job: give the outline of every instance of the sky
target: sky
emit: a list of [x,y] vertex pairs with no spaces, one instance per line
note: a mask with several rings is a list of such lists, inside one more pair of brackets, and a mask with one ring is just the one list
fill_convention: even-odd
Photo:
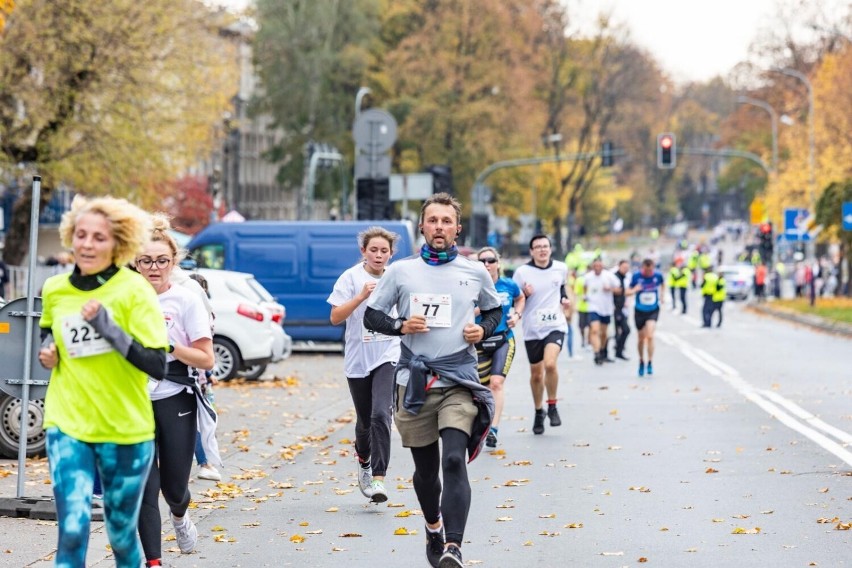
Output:
[[[591,33],[597,16],[602,11],[611,12],[616,22],[625,23],[630,30],[633,41],[650,52],[675,82],[703,81],[718,75],[725,75],[737,64],[747,60],[749,47],[755,38],[758,30],[773,14],[777,7],[777,0],[564,0],[580,32]],[[207,0],[208,2],[221,4],[236,8],[245,7],[250,0]]]

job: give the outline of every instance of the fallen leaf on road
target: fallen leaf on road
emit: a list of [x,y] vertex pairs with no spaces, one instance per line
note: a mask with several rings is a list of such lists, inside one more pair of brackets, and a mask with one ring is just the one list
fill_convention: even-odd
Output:
[[350,489],[345,489],[335,488],[334,490],[335,494],[340,495],[344,495],[352,492],[354,490]]
[[232,537],[227,536],[229,535],[223,534],[219,534],[221,535],[217,535],[213,538],[214,542],[224,542],[231,543],[236,542],[236,538]]
[[636,561],[640,563],[644,563],[648,562],[648,559],[646,557],[641,557]]
[[405,536],[409,535],[409,532],[407,528],[403,527],[399,527],[394,531],[394,535],[401,536]]
[[319,530],[309,531],[306,532],[306,534],[311,535],[315,535],[322,534],[323,532],[320,528]]
[[322,484],[325,482],[323,480],[319,480],[313,481],[314,480],[303,481],[303,485],[309,486],[312,485],[317,485]]
[[398,513],[395,515],[393,516],[403,518],[411,516],[412,512],[407,510],[406,511],[402,511]]
[[253,521],[255,522],[243,523],[242,526],[247,527],[257,527],[261,526],[261,523],[258,521]]
[[718,470],[711,467],[708,467],[705,471],[706,474],[712,474],[720,472]]
[[766,514],[766,515],[775,513],[774,512],[774,510],[768,510],[764,511],[761,511],[761,514]]
[[504,482],[504,486],[521,486],[525,485],[529,483],[529,479],[519,479],[517,480],[510,480],[505,483]]
[[823,493],[827,493],[829,492],[829,488],[825,487],[827,488],[822,488],[818,489],[818,492]]
[[390,501],[387,505],[387,507],[392,508],[400,508],[406,506],[402,503],[390,503]]
[[496,520],[499,522],[508,522],[513,520],[512,517],[508,516],[503,516],[505,517],[498,517]]
[[347,445],[352,444],[352,442],[351,440],[347,438],[342,438],[338,443],[342,445]]
[[747,519],[751,516],[749,515],[739,514],[741,515],[735,515],[731,518],[743,519]]
[[269,486],[276,489],[291,489],[296,487],[291,483],[287,482],[275,482],[271,480],[270,479]]
[[733,529],[731,534],[759,534],[761,531],[760,527],[755,527],[752,529],[748,529],[740,527],[737,527]]
[[544,536],[551,537],[560,536],[561,533],[557,532],[553,532],[543,531],[537,534],[541,535],[539,536]]
[[617,551],[619,552],[604,552],[600,553],[600,555],[605,556],[623,556],[625,552],[621,551]]
[[643,486],[633,486],[629,487],[629,490],[634,490],[639,492],[648,493],[652,491],[648,488]]
[[556,514],[554,513],[549,513],[551,514],[539,515],[539,518],[545,519],[550,518],[556,518]]
[[725,522],[725,519],[719,518],[713,518],[712,521],[714,523],[718,523]]
[[528,460],[523,460],[521,461],[515,461],[505,465],[508,466],[513,466],[511,465],[520,466],[528,466],[532,465],[532,462]]
[[533,546],[534,544],[533,542],[528,540],[523,543],[524,546]]
[[613,445],[614,446],[610,446],[606,449],[611,450],[621,450],[622,448],[621,446]]
[[564,525],[564,528],[575,529],[583,528],[583,523],[571,523]]
[[292,535],[289,540],[294,543],[298,543],[296,544],[302,543],[305,541],[305,537],[301,535],[297,534]]
[[357,538],[362,537],[362,535],[358,533],[343,533],[339,535],[339,537],[344,538]]
[[223,532],[227,530],[223,527],[224,526],[219,525],[215,525],[210,529],[212,533],[213,532]]
[[325,512],[329,512],[331,513],[338,512],[340,508],[336,507],[331,507],[327,509],[326,508]]

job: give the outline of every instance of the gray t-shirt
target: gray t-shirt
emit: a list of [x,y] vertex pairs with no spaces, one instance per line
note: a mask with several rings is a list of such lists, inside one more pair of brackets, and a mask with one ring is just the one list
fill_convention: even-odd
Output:
[[[426,315],[430,330],[426,333],[402,335],[402,341],[413,353],[435,358],[455,353],[466,348],[475,359],[475,347],[464,340],[463,331],[465,325],[475,321],[474,309],[478,306],[482,311],[501,307],[501,299],[488,272],[482,264],[460,256],[447,263],[435,266],[426,264],[419,256],[413,256],[391,264],[367,301],[368,307],[390,314],[395,306],[400,316],[407,319],[416,314]],[[401,370],[397,374],[397,383],[404,385],[408,380],[408,372]],[[452,382],[443,385],[440,381],[433,386],[451,386]]]

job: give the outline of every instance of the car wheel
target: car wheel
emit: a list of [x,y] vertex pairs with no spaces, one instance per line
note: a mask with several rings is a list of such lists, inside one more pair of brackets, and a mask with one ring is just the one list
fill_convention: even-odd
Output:
[[251,366],[244,370],[240,371],[239,375],[249,380],[256,380],[260,378],[267,368],[266,363],[261,365],[255,365]]
[[213,348],[215,359],[215,364],[212,372],[213,376],[216,380],[227,381],[235,377],[241,365],[241,359],[239,351],[233,342],[225,338],[216,336],[213,340]]
[[[20,422],[22,405],[21,399],[10,396],[4,393],[0,393],[0,455],[9,458],[17,458],[18,454],[21,435],[21,426]],[[29,412],[26,422],[27,456],[31,457],[44,453],[46,442],[46,434],[43,428],[44,408],[44,399],[39,399],[29,400]]]

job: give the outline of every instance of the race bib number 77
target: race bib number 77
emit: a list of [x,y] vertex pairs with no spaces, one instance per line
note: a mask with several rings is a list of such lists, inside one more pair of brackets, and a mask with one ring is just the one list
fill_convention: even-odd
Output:
[[446,294],[432,294],[410,293],[409,310],[410,315],[423,315],[426,319],[426,323],[428,327],[451,327],[452,317],[452,300],[450,295]]

